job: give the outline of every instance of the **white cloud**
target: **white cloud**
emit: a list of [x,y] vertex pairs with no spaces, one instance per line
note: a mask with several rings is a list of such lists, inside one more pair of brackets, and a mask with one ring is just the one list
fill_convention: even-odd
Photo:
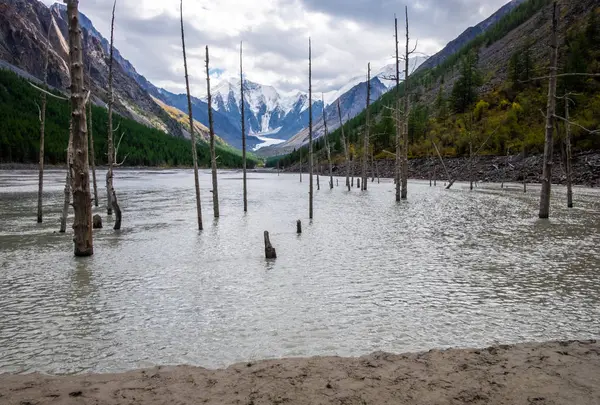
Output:
[[[307,90],[308,56],[308,36],[313,40],[313,89],[317,92],[325,92],[340,87],[351,78],[365,73],[369,61],[374,71],[393,61],[393,11],[403,15],[404,7],[402,3],[389,0],[184,0],[184,21],[186,28],[186,43],[192,90],[197,96],[205,93],[204,45],[210,45],[211,69],[224,69],[223,78],[239,75],[239,42],[244,40],[244,65],[246,77],[253,81],[274,86],[282,91]],[[120,0],[117,6],[115,37],[115,45],[137,70],[155,84],[179,93],[184,89],[179,18],[179,0]],[[470,25],[474,25],[503,4],[504,0],[418,0],[408,7],[411,14],[411,37],[419,40],[419,51],[431,55]],[[112,0],[97,0],[92,2],[80,2],[80,10],[90,18],[96,27],[105,37],[109,36]],[[53,0],[42,0],[49,5]]]

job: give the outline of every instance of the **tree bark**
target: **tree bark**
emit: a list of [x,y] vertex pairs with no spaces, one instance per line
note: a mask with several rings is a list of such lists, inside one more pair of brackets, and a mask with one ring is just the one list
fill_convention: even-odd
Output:
[[366,111],[365,134],[364,132],[363,142],[362,169],[362,180],[361,182],[362,186],[361,190],[366,191],[367,189],[367,171],[368,165],[369,139],[370,113],[369,111],[370,101],[370,63],[368,63],[367,86]]
[[349,157],[348,145],[347,147],[344,131],[344,126],[342,120],[340,103],[338,97],[337,104],[338,116],[340,124],[341,132],[341,142],[343,147],[346,165],[346,186],[348,189],[348,191],[351,191],[350,180],[350,165],[351,163]]
[[60,227],[59,233],[65,233],[66,229],[68,214],[70,205],[71,185],[71,178],[72,156],[73,129],[72,119],[70,119],[69,132],[69,137],[67,149],[67,168],[64,191],[64,196]]
[[544,219],[549,218],[549,214],[551,190],[552,164],[553,144],[554,117],[556,106],[556,97],[558,50],[558,42],[557,38],[558,22],[558,16],[557,3],[553,2],[553,9],[551,43],[550,68],[550,74],[547,107],[546,118],[545,141],[542,181],[540,200],[539,218]]
[[[40,138],[39,161],[38,191],[37,212],[37,222],[42,224],[43,218],[43,211],[42,207],[43,191],[44,162],[45,130],[45,123],[47,99],[46,93],[42,92],[41,97],[42,104],[40,110]],[[44,65],[43,84],[47,86],[47,73],[49,61],[50,33],[51,34],[53,23],[53,19],[49,26],[47,36],[47,41],[44,59]]]
[[404,93],[405,99],[404,120],[404,124],[402,156],[401,185],[402,186],[401,193],[401,199],[407,199],[408,162],[408,126],[410,105],[409,86],[409,28],[408,9],[405,5],[406,25],[406,45],[405,62]]
[[566,154],[566,161],[567,203],[568,208],[573,208],[573,201],[572,178],[572,161],[571,163],[572,156],[571,133],[571,128],[569,120],[570,118],[569,106],[570,100],[566,94],[565,97],[565,132]]
[[74,221],[73,225],[74,233],[74,256],[91,256],[93,252],[92,225],[92,212],[89,179],[88,147],[86,113],[87,96],[84,87],[84,78],[82,52],[82,36],[79,23],[78,0],[68,0],[67,9],[69,24],[70,65],[71,87],[72,157],[72,166],[70,167],[71,187],[73,195]]
[[240,41],[240,80],[241,108],[241,119],[242,141],[242,149],[243,171],[243,198],[244,212],[247,212],[247,172],[246,149],[245,119],[244,91],[243,78],[243,67],[242,63],[243,59],[242,52],[242,47],[243,43]]
[[111,35],[109,59],[108,96],[109,97],[108,104],[108,166],[106,178],[108,201],[109,202],[107,210],[108,215],[111,215],[113,209],[115,212],[115,221],[113,229],[116,230],[120,230],[122,217],[121,210],[118,204],[113,182],[113,173],[116,156],[114,145],[114,134],[112,122],[112,116],[114,99],[113,88],[113,63],[114,59],[113,55],[114,51],[114,27],[116,0],[113,5],[111,24]]
[[203,229],[201,206],[199,181],[197,155],[197,148],[194,127],[189,81],[185,45],[184,28],[183,19],[182,0],[180,0],[180,9],[181,27],[182,45],[186,86],[190,131],[194,169],[195,190],[196,196],[197,220],[199,230]]
[[311,40],[309,37],[309,160],[309,219],[313,219],[313,193],[314,195],[313,186],[313,148],[312,107],[312,67],[311,44]]
[[209,50],[207,45],[206,47],[206,64],[207,86],[208,110],[210,137],[210,145],[212,180],[213,209],[215,218],[219,218],[218,184],[217,171],[217,166],[215,146],[215,137],[213,121],[212,106],[212,100],[210,88],[209,59]]
[[400,119],[399,115],[400,105],[400,94],[399,90],[400,80],[400,70],[399,65],[400,61],[399,56],[398,24],[397,16],[394,16],[395,22],[395,30],[396,72],[396,98],[397,102],[396,109],[396,142],[395,181],[395,196],[398,203],[401,199],[401,187],[400,183],[401,163],[401,152]]

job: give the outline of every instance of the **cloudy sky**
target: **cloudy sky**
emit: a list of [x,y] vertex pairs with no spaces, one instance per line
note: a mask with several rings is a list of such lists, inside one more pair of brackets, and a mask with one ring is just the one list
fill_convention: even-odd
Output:
[[[326,92],[340,87],[353,77],[366,73],[367,61],[376,70],[393,61],[393,13],[404,14],[404,4],[408,4],[412,39],[418,39],[418,50],[425,54],[433,54],[468,27],[476,24],[490,15],[509,0],[219,0],[184,0],[184,22],[186,26],[186,42],[192,90],[197,96],[205,93],[204,64],[204,45],[210,48],[211,65],[216,79],[239,74],[239,42],[244,41],[244,67],[247,78],[256,82],[271,85],[284,92],[307,89],[307,72],[308,36],[313,39],[313,87],[316,92]],[[183,92],[185,88],[182,61],[178,0],[118,0],[116,17],[115,44],[125,58],[129,59],[139,72],[156,85],[175,92]],[[80,10],[89,17],[100,32],[108,39],[112,0],[86,0],[80,2]],[[49,5],[55,0],[42,0]]]

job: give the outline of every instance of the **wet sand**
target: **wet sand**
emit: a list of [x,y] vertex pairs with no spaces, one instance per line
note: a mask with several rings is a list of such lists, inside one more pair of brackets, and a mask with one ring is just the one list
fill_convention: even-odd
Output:
[[600,344],[595,341],[572,341],[495,346],[484,349],[464,349],[434,350],[422,353],[396,355],[380,352],[357,358],[323,357],[282,359],[236,364],[225,369],[213,370],[188,366],[160,367],[117,374],[92,374],[72,376],[22,375],[0,375],[0,404],[36,404],[312,404],[558,404],[581,405],[600,404]]

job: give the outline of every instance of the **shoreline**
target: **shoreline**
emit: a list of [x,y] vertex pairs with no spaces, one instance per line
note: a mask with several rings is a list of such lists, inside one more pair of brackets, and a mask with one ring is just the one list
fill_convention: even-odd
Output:
[[227,368],[213,370],[189,366],[163,366],[114,374],[90,374],[63,376],[35,374],[16,375],[0,374],[0,404],[163,404],[172,402],[179,404],[460,404],[591,404],[600,403],[600,343],[594,340],[499,345],[482,349],[452,349],[403,354],[376,353],[354,358],[328,357],[292,358],[235,364]]

